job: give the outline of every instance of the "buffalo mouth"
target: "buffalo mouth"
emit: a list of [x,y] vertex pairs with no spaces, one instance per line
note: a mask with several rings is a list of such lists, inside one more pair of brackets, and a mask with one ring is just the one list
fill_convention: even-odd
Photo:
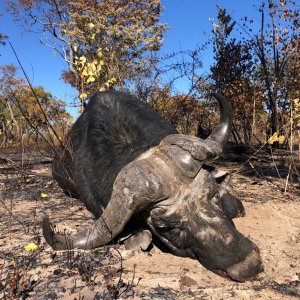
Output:
[[[243,245],[245,247],[240,247],[240,249],[227,249],[225,252],[224,244],[221,248],[223,249],[222,253],[214,253],[214,255],[207,256],[198,254],[195,258],[207,269],[224,278],[232,280],[238,282],[243,282],[253,280],[259,273],[264,271],[259,249],[256,245],[249,240],[245,239],[247,248]],[[214,252],[212,248],[210,252]],[[250,245],[247,243],[251,243]]]
[[258,248],[254,245],[253,249],[250,254],[247,255],[244,260],[238,262],[229,267],[224,270],[218,269],[214,272],[216,273],[222,277],[223,277],[239,282],[243,282],[254,279],[259,273],[263,271],[263,267]]
[[228,277],[235,281],[242,282],[253,279],[261,272],[263,271],[263,267],[261,259],[258,248],[254,245],[252,252],[243,260],[233,265],[226,270]]

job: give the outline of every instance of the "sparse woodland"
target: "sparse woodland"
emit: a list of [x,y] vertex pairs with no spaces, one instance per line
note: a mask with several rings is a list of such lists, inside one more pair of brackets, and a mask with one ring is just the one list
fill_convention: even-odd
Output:
[[[255,282],[242,284],[224,282],[217,276],[211,274],[193,261],[180,258],[173,258],[155,248],[148,253],[138,253],[136,257],[124,252],[121,245],[112,245],[90,253],[54,253],[42,238],[39,223],[45,211],[53,214],[57,220],[71,220],[71,225],[66,221],[66,230],[89,222],[92,218],[79,202],[65,196],[51,177],[50,162],[59,144],[69,149],[64,137],[74,120],[67,110],[65,103],[40,86],[32,86],[22,65],[0,65],[0,224],[1,228],[0,251],[0,299],[214,299],[218,297],[242,299],[291,299],[300,297],[299,251],[300,247],[300,173],[300,8],[298,0],[263,0],[258,8],[260,23],[254,23],[250,15],[238,20],[222,7],[216,7],[216,16],[211,21],[211,40],[200,41],[198,48],[161,55],[160,51],[168,25],[160,22],[162,8],[159,0],[106,1],[90,0],[67,1],[61,0],[6,0],[7,13],[20,25],[20,29],[35,32],[38,40],[65,62],[62,79],[77,91],[76,107],[83,112],[87,100],[95,91],[111,89],[128,91],[147,103],[173,124],[180,133],[206,138],[218,120],[218,105],[211,99],[210,92],[217,91],[230,99],[233,110],[233,129],[231,139],[222,156],[215,164],[233,172],[235,192],[246,204],[248,227],[238,220],[238,225],[261,246],[267,270]],[[204,70],[201,55],[212,48],[214,61],[209,70]],[[10,47],[9,36],[0,33],[0,56],[2,47]],[[188,82],[189,88],[183,92],[178,87],[181,80]],[[147,272],[151,265],[158,267],[157,271]],[[171,279],[164,285],[160,279],[164,277]],[[24,73],[22,78],[16,75],[19,68]],[[162,267],[163,261],[169,261],[169,265]],[[23,49],[12,49],[17,52]]]

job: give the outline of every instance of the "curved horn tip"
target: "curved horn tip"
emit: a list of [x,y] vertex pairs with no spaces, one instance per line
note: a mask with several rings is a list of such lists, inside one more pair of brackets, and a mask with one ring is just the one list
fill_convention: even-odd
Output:
[[232,108],[230,102],[227,98],[220,94],[215,92],[210,94],[218,101],[220,109],[220,118],[219,122],[215,128],[213,130],[211,134],[211,135],[206,139],[214,141],[218,143],[223,147],[224,145],[228,140],[230,136],[232,127]]
[[42,223],[42,229],[43,235],[47,243],[51,246],[52,246],[53,242],[53,236],[54,234],[50,220],[48,216],[44,216]]
[[216,92],[212,92],[212,93],[209,94],[214,97],[219,103],[220,104],[229,105],[231,109],[231,102],[228,98],[221,94]]
[[42,223],[42,227],[43,235],[46,241],[53,249],[54,250],[63,250],[72,249],[71,244],[68,238],[64,235],[60,235],[55,233],[52,227],[52,225],[47,215],[43,219]]

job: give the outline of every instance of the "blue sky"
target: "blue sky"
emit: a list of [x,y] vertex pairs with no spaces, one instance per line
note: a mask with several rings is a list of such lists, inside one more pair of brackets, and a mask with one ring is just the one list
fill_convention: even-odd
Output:
[[[211,34],[212,25],[208,18],[215,18],[217,13],[215,8],[217,4],[227,9],[230,14],[238,21],[243,16],[254,17],[254,21],[259,22],[257,11],[254,7],[259,5],[260,1],[250,0],[221,0],[217,1],[213,0],[163,0],[162,4],[165,8],[162,15],[162,22],[168,24],[169,29],[166,34],[164,45],[161,51],[165,53],[182,50],[194,49],[198,45],[203,44]],[[59,57],[54,55],[50,49],[40,44],[38,35],[25,32],[19,25],[13,23],[11,16],[5,12],[3,1],[0,1],[0,13],[4,15],[0,19],[0,32],[8,35],[10,40],[19,56],[20,59],[26,70],[33,85],[41,85],[47,90],[57,97],[69,103],[75,95],[74,91],[60,79],[62,70],[66,67],[65,62]],[[10,48],[7,46],[0,48],[0,65],[11,64],[9,63],[17,64],[16,60]],[[213,55],[210,48],[203,55],[203,61],[205,68],[209,68]]]

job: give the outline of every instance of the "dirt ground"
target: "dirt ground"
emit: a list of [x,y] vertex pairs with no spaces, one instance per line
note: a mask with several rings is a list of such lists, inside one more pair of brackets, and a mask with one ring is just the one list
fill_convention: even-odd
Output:
[[[177,257],[169,253],[164,253],[154,245],[148,252],[134,252],[126,251],[123,245],[110,245],[91,252],[77,251],[55,252],[46,244],[41,234],[40,222],[46,212],[54,223],[59,223],[58,228],[73,232],[93,222],[91,215],[78,200],[72,199],[64,195],[52,178],[49,161],[20,165],[6,159],[0,162],[0,299],[123,299],[291,299],[300,299],[300,197],[299,182],[288,188],[288,192],[284,193],[285,180],[251,171],[242,164],[221,164],[220,168],[232,171],[233,177],[234,194],[242,200],[246,209],[246,217],[234,220],[238,230],[252,239],[259,246],[265,270],[254,280],[243,283],[237,283],[218,276],[207,270],[195,260]],[[32,242],[38,245],[38,250],[27,252],[24,247]]]

